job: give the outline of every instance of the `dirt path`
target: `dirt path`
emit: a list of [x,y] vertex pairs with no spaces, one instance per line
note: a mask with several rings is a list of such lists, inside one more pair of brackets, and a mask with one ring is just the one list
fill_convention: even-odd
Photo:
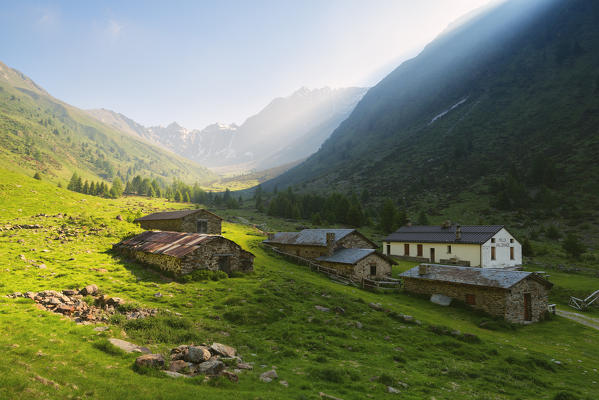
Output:
[[584,325],[595,329],[599,331],[599,319],[590,317],[585,315],[573,312],[560,310],[556,310],[557,315],[564,317]]

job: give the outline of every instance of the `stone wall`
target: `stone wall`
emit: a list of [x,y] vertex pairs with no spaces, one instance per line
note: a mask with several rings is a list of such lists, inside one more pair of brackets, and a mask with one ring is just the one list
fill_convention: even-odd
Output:
[[[360,280],[363,278],[377,280],[392,276],[391,275],[391,266],[388,261],[376,255],[370,255],[352,265],[350,264],[328,262],[324,261],[319,263],[326,267],[335,269],[338,274]],[[376,265],[376,275],[370,275],[370,265]]]
[[175,274],[181,274],[181,270],[182,260],[172,256],[142,252],[139,251],[132,254],[135,259],[139,262],[157,267],[164,271],[171,272]]
[[203,245],[193,252],[183,257],[181,264],[181,274],[186,274],[198,269],[221,270],[227,273],[239,271],[242,272],[249,272],[253,270],[253,255],[245,251],[239,246],[230,240],[220,237],[215,237],[209,242]]
[[531,300],[531,322],[536,322],[543,319],[547,310],[548,302],[548,291],[544,285],[530,278],[521,281],[512,287],[507,296],[507,303],[505,319],[511,322],[520,323],[525,323],[525,314],[524,295],[529,292]]
[[368,241],[364,239],[361,235],[356,232],[352,232],[352,233],[337,241],[335,246],[338,248],[342,247],[343,248],[353,248],[374,249],[378,249],[378,247],[374,246]]
[[[198,212],[188,215],[182,218],[165,220],[155,220],[139,221],[140,225],[143,229],[150,230],[172,231],[179,232],[202,233],[220,235],[222,231],[221,228],[222,221],[219,217],[199,209]],[[207,221],[207,232],[197,232],[197,221],[201,220]]]
[[466,295],[474,295],[475,304],[470,306],[475,309],[479,309],[492,315],[502,317],[506,317],[506,301],[508,294],[507,290],[496,288],[465,285],[452,283],[409,278],[404,278],[404,289],[409,292],[424,294],[442,294],[466,303]]
[[[208,212],[200,211],[200,212],[189,215],[183,218],[181,228],[183,232],[187,232],[204,233],[211,234],[220,235],[222,231],[221,225],[223,220]],[[207,228],[206,232],[198,232],[197,227],[197,222],[202,220],[207,222]]]
[[139,221],[141,228],[148,230],[154,230],[169,231],[182,232],[182,219],[174,219],[172,220],[157,220]]
[[277,248],[281,251],[286,253],[304,258],[311,259],[315,259],[319,257],[328,255],[328,251],[326,247],[322,246],[291,245],[285,244],[271,243],[272,246]]

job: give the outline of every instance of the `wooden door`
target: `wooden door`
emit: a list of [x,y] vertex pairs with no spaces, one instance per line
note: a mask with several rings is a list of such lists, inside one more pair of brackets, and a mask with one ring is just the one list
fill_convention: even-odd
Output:
[[529,293],[525,293],[524,296],[524,320],[527,321],[531,321],[532,319],[532,313],[531,294]]
[[404,244],[404,254],[405,256],[409,256],[410,254],[410,245],[408,244]]
[[431,263],[435,263],[435,248],[430,248],[430,261]]

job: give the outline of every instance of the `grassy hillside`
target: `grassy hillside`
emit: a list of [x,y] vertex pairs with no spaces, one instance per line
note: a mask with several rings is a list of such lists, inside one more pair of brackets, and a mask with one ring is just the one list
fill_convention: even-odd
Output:
[[100,122],[83,111],[57,100],[23,74],[0,63],[0,162],[7,168],[31,175],[35,172],[40,172],[45,179],[66,182],[75,170],[85,179],[95,180],[99,178],[109,181],[116,176],[123,178],[139,175],[169,180],[176,178],[189,182],[213,180],[216,176],[206,169],[192,162],[143,141],[122,133]]
[[[269,254],[258,245],[263,237],[250,227],[225,222],[223,234],[256,254],[254,274],[218,281],[179,283],[154,271],[110,254],[110,245],[140,228],[126,221],[141,212],[184,206],[158,199],[130,197],[112,200],[78,194],[1,169],[0,204],[0,225],[39,224],[43,228],[0,231],[0,294],[18,291],[72,288],[94,283],[105,293],[144,305],[180,313],[181,317],[168,313],[140,322],[113,321],[105,333],[36,308],[31,300],[0,298],[0,346],[3,356],[0,362],[0,398],[70,398],[127,399],[144,398],[319,399],[319,392],[346,399],[387,398],[386,385],[394,386],[405,399],[504,399],[525,398],[548,399],[594,399],[599,377],[595,363],[599,356],[599,332],[558,317],[543,323],[513,329],[497,324],[497,331],[477,327],[483,318],[460,307],[440,308],[424,299],[401,293],[380,294],[343,286]],[[135,356],[120,353],[106,344],[106,337],[121,337],[161,353],[178,344],[218,341],[236,346],[244,360],[254,363],[254,370],[241,374],[238,384],[220,380],[204,382],[202,378],[179,380],[134,372],[132,366]],[[259,382],[259,374],[273,367],[288,385]],[[480,341],[447,334],[439,326],[476,335]],[[422,321],[422,325],[404,322],[398,313],[409,314]],[[387,312],[371,309],[370,303],[380,303]],[[331,308],[330,312],[318,311],[315,305]]]
[[476,223],[506,210],[520,216],[520,221],[529,225],[540,221],[565,220],[579,224],[597,221],[596,209],[599,205],[599,168],[595,159],[599,149],[599,74],[599,3],[587,0],[556,1],[510,1],[478,16],[459,28],[441,35],[412,60],[405,62],[366,94],[350,116],[332,135],[319,151],[302,164],[263,186],[269,188],[293,185],[300,190],[358,192],[366,188],[372,197],[390,197],[401,207],[424,210],[428,215],[451,214],[450,206],[463,205],[473,216],[459,220],[463,223]]

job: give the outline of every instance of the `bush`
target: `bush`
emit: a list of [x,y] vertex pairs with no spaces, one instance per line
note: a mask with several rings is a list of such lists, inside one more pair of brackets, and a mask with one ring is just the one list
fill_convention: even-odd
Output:
[[550,225],[547,229],[545,233],[545,235],[547,238],[557,240],[557,239],[561,238],[562,235],[558,229],[557,226],[553,225]]
[[580,240],[577,235],[573,234],[574,233],[569,233],[566,238],[562,244],[562,247],[566,253],[574,258],[578,259],[582,253],[584,253],[586,249],[584,245]]
[[34,179],[38,180],[42,180],[41,175],[40,176],[39,172],[36,172],[33,177]]
[[214,271],[206,269],[200,269],[192,272],[192,273],[184,275],[180,278],[183,282],[206,281],[208,280],[217,281],[228,278],[228,276],[225,272],[221,271]]

